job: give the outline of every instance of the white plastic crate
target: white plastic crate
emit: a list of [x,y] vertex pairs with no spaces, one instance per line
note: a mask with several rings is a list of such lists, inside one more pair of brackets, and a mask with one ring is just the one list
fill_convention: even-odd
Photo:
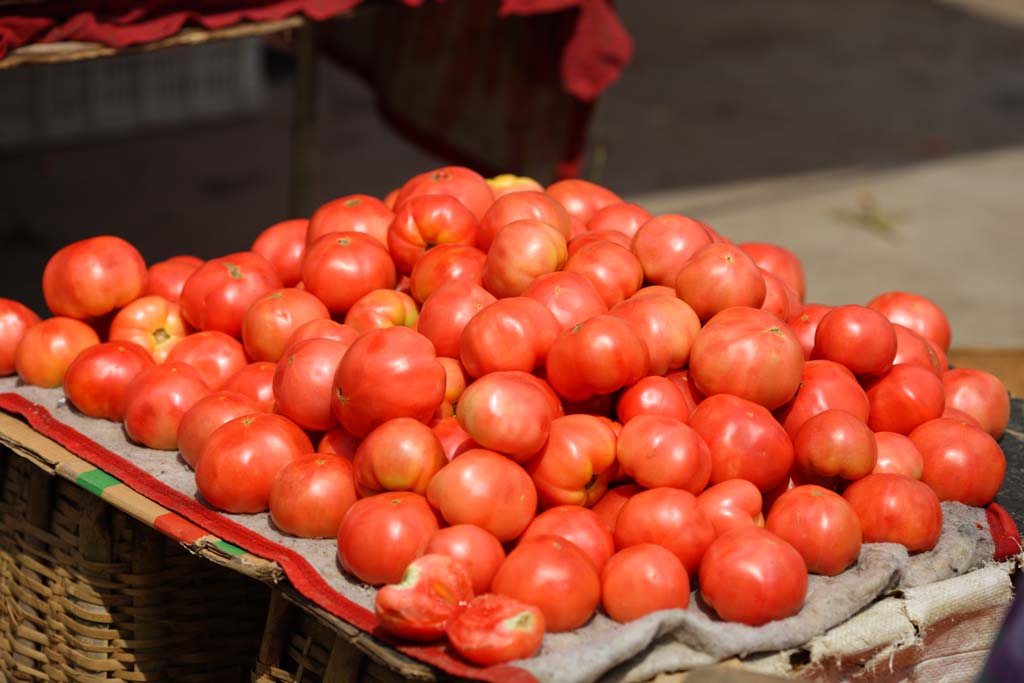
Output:
[[261,68],[261,38],[248,38],[77,62],[16,68],[0,72],[0,146],[15,147],[42,141],[56,141],[138,131],[149,126],[163,126],[248,113],[258,110],[267,101],[268,85]]

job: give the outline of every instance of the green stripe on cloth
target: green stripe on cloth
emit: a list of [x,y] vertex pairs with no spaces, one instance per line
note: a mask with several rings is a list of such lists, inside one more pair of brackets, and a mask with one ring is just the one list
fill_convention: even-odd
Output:
[[219,539],[213,542],[213,545],[220,549],[229,555],[236,556],[240,556],[248,553],[244,549],[220,539]]
[[109,487],[121,484],[122,482],[100,469],[92,469],[79,475],[75,481],[78,486],[98,496],[102,496],[102,492]]

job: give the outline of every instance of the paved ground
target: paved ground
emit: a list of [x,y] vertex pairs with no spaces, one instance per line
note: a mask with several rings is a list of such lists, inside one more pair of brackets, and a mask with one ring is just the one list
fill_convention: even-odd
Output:
[[[1021,256],[1024,232],[1024,24],[1015,0],[872,0],[865,2],[791,0],[785,3],[634,0],[617,4],[638,45],[634,63],[602,100],[593,120],[586,174],[657,211],[682,211],[705,219],[736,240],[779,241],[806,259],[812,299],[828,302],[861,302],[886,289],[906,288],[931,295],[952,313],[955,345],[1024,347]],[[263,227],[286,216],[289,81],[274,81],[266,105],[249,115],[185,128],[150,129],[133,135],[0,151],[0,243],[6,266],[0,273],[0,295],[21,297],[41,307],[37,284],[47,255],[66,241],[105,231],[132,236],[150,261],[186,250],[209,257],[245,246]],[[322,200],[355,191],[383,194],[406,177],[445,161],[418,150],[379,121],[370,92],[355,78],[323,64],[315,198]]]

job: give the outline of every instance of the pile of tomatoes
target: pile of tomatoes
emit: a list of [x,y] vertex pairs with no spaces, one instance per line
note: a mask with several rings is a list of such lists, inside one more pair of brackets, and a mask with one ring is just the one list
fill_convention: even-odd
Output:
[[700,221],[674,214],[654,216],[594,183],[565,179],[545,189],[530,179],[505,176],[487,180],[466,168],[448,167],[415,176],[383,200],[359,194],[332,200],[311,216],[272,225],[245,251],[205,261],[182,255],[148,267],[132,245],[112,235],[75,242],[54,254],[43,275],[43,292],[53,316],[45,320],[10,299],[0,304],[0,371],[37,386],[62,387],[70,402],[85,415],[122,422],[130,439],[149,448],[180,451],[206,504],[229,513],[269,513],[286,534],[336,539],[339,564],[355,578],[378,587],[377,616],[383,632],[415,641],[444,638],[473,663],[490,664],[535,653],[544,633],[576,629],[600,609],[625,622],[660,609],[687,607],[693,586],[722,619],[756,625],[797,613],[805,600],[808,571],[833,576],[856,562],[862,542],[891,541],[916,552],[933,548],[941,531],[943,499],[985,506],[1001,485],[1006,463],[997,441],[1009,418],[1009,396],[998,379],[982,371],[948,368],[949,323],[938,305],[919,295],[890,291],[863,305],[806,305],[803,269],[795,254],[766,243],[734,244]]

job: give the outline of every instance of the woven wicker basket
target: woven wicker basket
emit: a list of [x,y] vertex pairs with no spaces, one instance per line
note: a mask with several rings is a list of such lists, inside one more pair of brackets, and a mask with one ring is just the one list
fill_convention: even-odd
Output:
[[182,683],[247,680],[258,648],[270,593],[265,585],[192,555],[175,542],[68,481],[50,475],[5,448],[0,448],[0,681],[62,681],[88,683],[159,681]]

